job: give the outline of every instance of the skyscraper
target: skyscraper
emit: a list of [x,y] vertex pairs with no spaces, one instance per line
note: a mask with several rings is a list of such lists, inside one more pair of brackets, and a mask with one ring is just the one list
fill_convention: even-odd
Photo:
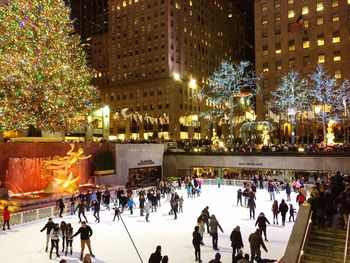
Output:
[[272,1],[264,0],[255,0],[255,42],[256,72],[264,74],[260,84],[262,89],[261,96],[257,98],[257,110],[258,116],[261,120],[267,113],[267,103],[279,79],[291,69],[296,70],[305,76],[314,71],[317,64],[324,64],[328,73],[338,79],[350,78],[349,28],[350,24],[349,16],[350,12],[350,0],[331,0],[327,1],[323,0],[305,0],[301,1],[293,0],[276,0]]

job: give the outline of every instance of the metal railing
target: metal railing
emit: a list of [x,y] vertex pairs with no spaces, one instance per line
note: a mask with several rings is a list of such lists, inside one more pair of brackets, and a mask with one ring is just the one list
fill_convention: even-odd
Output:
[[312,218],[311,220],[313,213],[313,211],[311,211],[309,216],[308,221],[307,227],[303,238],[302,244],[300,250],[298,259],[297,263],[300,263],[301,261],[301,259],[304,253],[304,250],[306,242],[309,236],[310,228],[311,222],[312,224]]
[[344,256],[343,263],[346,263],[347,261],[348,254],[349,240],[350,223],[350,212],[348,215],[347,226],[346,231],[347,231],[346,235],[346,239],[344,251]]

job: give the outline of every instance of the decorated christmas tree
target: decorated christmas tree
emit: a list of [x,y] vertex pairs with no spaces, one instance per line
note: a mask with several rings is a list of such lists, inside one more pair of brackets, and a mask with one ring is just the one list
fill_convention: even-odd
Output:
[[98,90],[91,85],[92,72],[87,65],[85,53],[81,45],[80,36],[76,34],[70,16],[70,10],[63,0],[10,0],[0,7],[0,130],[25,130],[31,127],[46,131],[67,131],[78,128],[83,128],[86,122],[87,116],[92,110],[96,109],[96,102],[98,98]]

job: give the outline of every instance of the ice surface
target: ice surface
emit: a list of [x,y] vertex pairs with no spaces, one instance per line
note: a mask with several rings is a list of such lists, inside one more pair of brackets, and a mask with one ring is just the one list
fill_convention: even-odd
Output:
[[[205,206],[209,206],[210,213],[215,214],[224,231],[219,233],[219,247],[223,263],[230,263],[232,250],[229,237],[231,232],[238,224],[241,228],[245,254],[250,252],[248,238],[251,233],[255,231],[255,221],[249,219],[249,209],[236,206],[236,193],[239,187],[223,186],[219,189],[215,186],[202,186],[202,193],[200,198],[188,198],[185,190],[177,191],[184,199],[184,213],[178,215],[178,220],[173,220],[174,216],[168,214],[171,205],[162,198],[162,205],[157,212],[150,214],[150,223],[145,222],[144,217],[140,217],[138,209],[134,209],[134,215],[130,215],[130,211],[124,211],[123,218],[144,262],[148,262],[148,258],[158,244],[162,246],[162,255],[168,255],[170,263],[184,263],[195,262],[194,251],[192,244],[192,233],[198,217]],[[103,210],[100,214],[101,224],[94,223],[92,212],[87,212],[87,216],[94,233],[91,239],[93,252],[96,256],[93,262],[124,263],[136,263],[140,261],[121,221],[112,222],[114,211]],[[46,233],[39,231],[47,221],[43,220],[14,227],[9,231],[0,231],[0,263],[35,262],[50,262],[49,255],[45,250]],[[267,236],[269,241],[265,242],[268,249],[268,253],[262,250],[262,256],[266,258],[279,259],[283,255],[292,229],[294,224],[288,222],[289,212],[287,216],[287,222],[285,227],[281,227],[281,218],[278,226],[272,224],[272,214],[271,210],[272,202],[266,189],[262,190],[257,189],[256,218],[260,212],[264,212],[271,224],[267,228]],[[202,258],[203,262],[207,262],[214,258],[215,252],[212,248],[210,235],[205,234],[204,239],[205,246],[201,247]],[[54,255],[53,261],[58,261],[63,257],[69,262],[79,262],[80,248],[80,237],[75,237],[73,244],[73,257],[64,257],[62,252],[60,258],[56,259]],[[72,224],[75,232],[79,226],[77,216],[66,216],[62,219]],[[277,200],[286,199],[285,191],[275,195]],[[292,204],[297,208],[295,201],[296,194],[292,193]],[[61,218],[54,218],[54,222],[61,222]],[[137,197],[133,199],[138,203]]]

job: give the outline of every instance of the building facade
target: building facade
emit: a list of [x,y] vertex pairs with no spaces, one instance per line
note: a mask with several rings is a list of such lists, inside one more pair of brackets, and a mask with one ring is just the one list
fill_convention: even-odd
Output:
[[317,64],[323,64],[328,73],[341,81],[346,78],[350,78],[350,42],[349,38],[350,34],[349,30],[350,26],[350,0],[276,0],[272,1],[268,0],[255,0],[254,4],[255,14],[255,41],[256,73],[262,74],[261,85],[261,94],[257,99],[257,114],[260,119],[265,118],[268,112],[267,103],[271,96],[271,91],[275,90],[276,85],[282,76],[292,69],[296,70],[303,75],[307,76],[315,70]]
[[[111,113],[110,134],[119,139],[168,138],[204,138],[209,131],[205,121],[201,121],[198,114],[213,106],[207,101],[199,101],[196,95],[219,64],[222,59],[234,61],[240,59],[244,53],[244,21],[242,12],[234,7],[230,0],[190,0],[186,1],[166,0],[123,0],[105,1],[76,1],[75,8],[72,3],[73,14],[77,19],[77,30],[88,43],[90,50],[89,57],[95,72],[94,84],[100,88],[103,102],[110,107]],[[86,15],[94,4],[98,3],[103,6],[108,2],[108,7],[99,9],[104,15]],[[105,18],[105,10],[107,10],[107,23],[100,17]],[[101,22],[108,27],[93,31],[100,28]]]

